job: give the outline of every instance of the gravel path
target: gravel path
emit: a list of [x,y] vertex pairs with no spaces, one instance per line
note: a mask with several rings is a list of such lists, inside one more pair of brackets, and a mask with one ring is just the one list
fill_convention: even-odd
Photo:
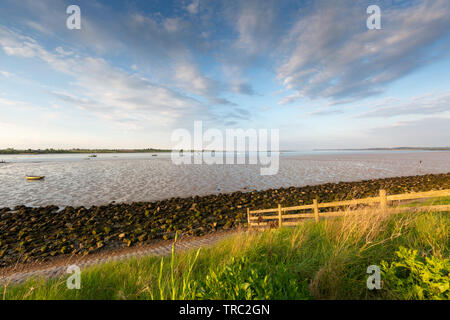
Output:
[[[106,256],[89,258],[82,261],[74,261],[50,265],[42,267],[42,265],[39,269],[19,272],[11,272],[6,275],[0,275],[0,285],[7,285],[18,284],[32,278],[44,278],[49,279],[64,275],[69,265],[77,265],[82,270],[88,267],[114,261],[121,261],[135,257],[158,256],[166,256],[171,254],[173,243],[168,243],[151,247],[137,248],[133,250],[131,249],[127,252],[112,253]],[[210,246],[226,238],[239,233],[239,230],[226,233],[207,236],[191,239],[181,240],[176,243],[175,247],[176,251],[183,251]]]

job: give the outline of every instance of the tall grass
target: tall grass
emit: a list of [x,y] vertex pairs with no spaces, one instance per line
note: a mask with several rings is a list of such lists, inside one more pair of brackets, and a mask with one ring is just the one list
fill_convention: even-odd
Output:
[[175,267],[178,257],[175,253],[175,244],[178,238],[178,234],[176,234],[174,243],[172,247],[170,263],[170,284],[169,288],[165,283],[164,278],[164,257],[161,258],[158,280],[158,291],[159,295],[155,296],[153,290],[148,290],[149,293],[152,300],[157,299],[162,300],[169,299],[176,300],[176,299],[180,300],[191,299],[195,297],[195,291],[193,291],[190,284],[191,274],[200,253],[200,248],[196,251],[195,255],[188,255],[188,260],[186,265],[181,274],[181,276],[175,275],[176,272]]
[[437,213],[429,212],[388,215],[380,211],[369,211],[363,215],[346,215],[340,218],[322,220],[318,223],[306,221],[295,228],[286,228],[261,232],[250,232],[234,236],[210,248],[181,253],[176,253],[174,246],[170,258],[151,257],[131,259],[123,262],[113,262],[89,268],[81,272],[81,290],[66,289],[65,276],[54,280],[33,279],[21,285],[4,288],[4,299],[377,299],[394,298],[387,289],[369,291],[366,285],[368,265],[380,265],[382,261],[395,261],[395,252],[401,247],[417,250],[420,256],[432,256],[438,259],[449,257],[449,240],[450,220],[447,212]]

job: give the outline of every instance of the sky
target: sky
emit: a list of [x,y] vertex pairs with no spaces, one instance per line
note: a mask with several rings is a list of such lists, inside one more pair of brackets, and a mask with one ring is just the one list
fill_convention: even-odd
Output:
[[[343,0],[332,1],[272,0],[196,0],[128,1],[0,0],[0,148],[172,148],[171,134],[178,128],[193,130],[194,121],[202,121],[204,129],[280,129],[280,149],[299,150],[322,148],[355,148],[417,146],[450,146],[450,0],[417,1]],[[81,29],[67,29],[68,5],[78,5],[81,10]],[[368,29],[366,22],[370,15],[366,11],[369,5],[378,5],[381,12],[381,29]]]

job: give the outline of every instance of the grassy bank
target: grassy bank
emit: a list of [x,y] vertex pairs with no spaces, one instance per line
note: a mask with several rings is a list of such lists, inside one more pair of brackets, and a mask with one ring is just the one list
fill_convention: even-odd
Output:
[[55,206],[35,208],[18,206],[13,209],[7,208],[0,209],[0,268],[21,263],[31,263],[44,261],[59,257],[79,256],[107,251],[113,249],[141,244],[149,244],[160,239],[172,239],[176,232],[191,236],[199,236],[244,225],[247,221],[246,209],[272,208],[278,205],[287,206],[312,203],[314,199],[324,202],[346,200],[377,196],[380,189],[385,189],[389,195],[415,191],[450,189],[450,173],[370,180],[354,182],[329,183],[320,185],[273,189],[260,191],[240,192],[184,198],[173,198],[161,201],[114,204],[104,206],[80,207],[66,207],[61,210]]
[[[389,215],[374,211],[368,214],[323,220],[318,223],[307,221],[296,228],[289,228],[242,234],[226,240],[213,247],[185,253],[176,253],[170,258],[147,257],[93,267],[82,272],[80,290],[67,290],[65,277],[49,281],[31,280],[19,286],[3,288],[4,299],[411,299],[450,298],[449,279],[449,241],[450,219],[448,213],[433,213],[429,212]],[[382,267],[382,290],[367,290],[366,281],[368,276],[366,272],[369,265],[377,265]],[[406,249],[415,249],[416,253]]]

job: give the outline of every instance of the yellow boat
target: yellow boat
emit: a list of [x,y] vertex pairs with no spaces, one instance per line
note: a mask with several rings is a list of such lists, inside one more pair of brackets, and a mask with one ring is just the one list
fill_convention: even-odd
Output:
[[45,176],[26,176],[26,180],[41,180],[45,178]]

